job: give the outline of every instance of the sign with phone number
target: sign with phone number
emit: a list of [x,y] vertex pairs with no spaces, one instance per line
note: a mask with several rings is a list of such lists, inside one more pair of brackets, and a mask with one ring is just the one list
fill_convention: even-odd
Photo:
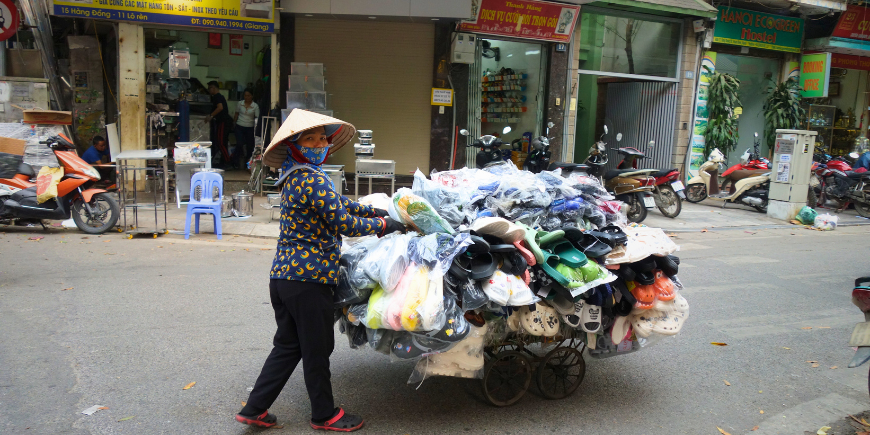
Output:
[[53,15],[96,19],[190,26],[256,32],[273,32],[274,28],[272,3],[252,2],[248,0],[153,0],[149,1],[129,0],[74,0],[68,1],[54,0]]

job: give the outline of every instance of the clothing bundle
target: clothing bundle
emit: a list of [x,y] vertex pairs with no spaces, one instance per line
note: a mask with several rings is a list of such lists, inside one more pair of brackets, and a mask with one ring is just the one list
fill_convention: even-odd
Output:
[[688,302],[679,294],[677,247],[661,229],[628,223],[622,210],[626,206],[610,197],[597,179],[577,173],[565,178],[557,171],[534,174],[509,165],[495,165],[482,170],[465,168],[433,173],[430,179],[417,171],[412,189],[401,188],[389,200],[383,195],[361,198],[359,202],[385,204],[391,216],[413,230],[407,233],[359,239],[343,249],[334,300],[341,331],[347,335],[352,348],[368,345],[399,360],[419,359],[411,382],[435,375],[481,378],[486,348],[516,337],[541,341],[565,336],[584,340],[591,356],[600,358],[636,351],[660,337],[678,334],[689,314]]

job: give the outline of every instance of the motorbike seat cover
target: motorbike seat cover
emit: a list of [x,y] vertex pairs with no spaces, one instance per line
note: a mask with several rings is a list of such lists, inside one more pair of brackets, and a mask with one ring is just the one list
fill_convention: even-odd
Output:
[[870,178],[870,171],[866,172],[855,172],[850,171],[846,172],[847,177],[854,180],[858,180],[864,178]]
[[607,171],[604,176],[605,180],[607,180],[623,175],[633,175],[641,173],[649,173],[655,170],[649,170],[630,168],[628,169],[615,169]]
[[726,178],[727,178],[734,182],[747,178],[751,177],[765,174],[770,172],[770,169],[745,169],[743,170],[737,170],[730,173]]
[[646,157],[644,153],[636,149],[628,147],[624,147],[622,148],[618,148],[617,151],[618,153],[623,154],[636,156],[641,158],[645,158]]
[[21,174],[25,175],[31,178],[32,178],[36,175],[31,165],[24,163],[20,163],[17,170],[18,173]]
[[653,173],[653,174],[650,175],[656,178],[660,178],[666,176],[672,172],[677,171],[679,170],[676,168],[672,168],[670,169],[663,169]]

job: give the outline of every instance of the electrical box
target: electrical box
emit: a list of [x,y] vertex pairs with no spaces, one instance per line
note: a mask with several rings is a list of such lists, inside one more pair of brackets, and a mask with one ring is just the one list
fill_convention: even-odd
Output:
[[454,33],[453,36],[451,46],[451,62],[454,63],[473,64],[475,61],[475,50],[477,39],[476,35],[468,33]]
[[771,165],[768,215],[783,220],[793,219],[796,214],[807,203],[808,187],[813,159],[816,131],[777,129]]

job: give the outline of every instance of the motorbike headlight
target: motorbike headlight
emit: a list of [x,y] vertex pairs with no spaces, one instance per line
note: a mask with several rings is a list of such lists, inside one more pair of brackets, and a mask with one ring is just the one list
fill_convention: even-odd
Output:
[[92,166],[89,165],[82,171],[90,177],[95,178],[98,182],[101,178],[100,173]]

